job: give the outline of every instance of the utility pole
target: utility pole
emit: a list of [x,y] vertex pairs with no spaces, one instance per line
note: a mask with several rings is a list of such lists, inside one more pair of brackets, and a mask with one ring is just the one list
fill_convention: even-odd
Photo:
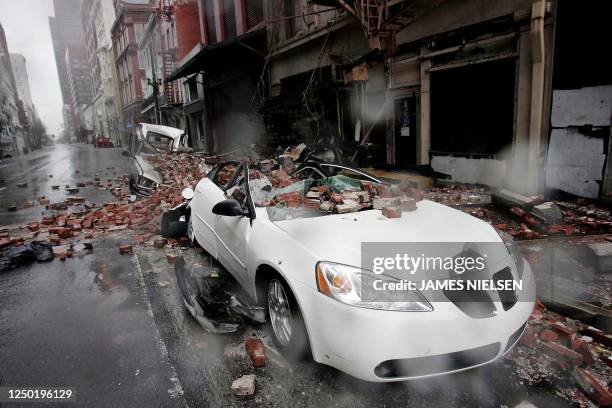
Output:
[[152,71],[152,79],[147,78],[148,85],[153,87],[154,108],[155,118],[155,124],[161,124],[161,116],[159,110],[159,103],[158,99],[159,93],[159,88],[162,83],[161,79],[156,78],[155,67]]

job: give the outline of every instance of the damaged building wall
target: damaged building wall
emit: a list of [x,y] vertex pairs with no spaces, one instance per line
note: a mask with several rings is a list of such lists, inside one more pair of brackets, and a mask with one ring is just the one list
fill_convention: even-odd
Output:
[[548,150],[546,177],[546,187],[551,188],[556,188],[582,197],[597,198],[599,193],[599,182],[602,178],[602,171],[606,156],[604,152],[604,139],[582,135],[579,129],[574,127],[565,128],[552,130]]
[[612,9],[610,2],[601,2],[590,0],[578,3],[562,0],[558,1],[555,40],[554,72],[550,124],[552,128],[546,164],[546,187],[589,198],[603,197],[609,199],[612,194],[612,176],[610,155],[610,118],[612,114],[612,64],[605,52],[601,53],[601,41],[612,34],[608,19]]
[[[532,1],[498,1],[475,0],[444,2],[397,34],[399,53],[390,60],[389,68],[391,89],[417,90],[419,96],[418,115],[417,155],[419,164],[431,164],[435,171],[449,172],[453,180],[510,187],[521,192],[532,193],[526,180],[534,178],[532,185],[536,186],[543,176],[541,153],[546,145],[548,101],[545,95],[550,92],[552,58],[549,52],[542,55],[543,74],[536,85],[536,94],[540,95],[538,103],[542,126],[534,130],[530,126],[533,120],[531,107],[534,103],[534,87],[532,81],[535,59],[532,50],[534,34],[532,23]],[[553,3],[544,6],[545,17],[541,37],[544,49],[550,51],[553,43]],[[390,136],[388,150],[393,150],[393,135]],[[399,155],[389,151],[388,160]],[[486,121],[504,111],[497,120]],[[457,79],[444,82],[444,78],[451,79],[456,72]],[[501,89],[492,89],[490,78],[494,79],[493,85]],[[527,166],[530,160],[539,164]],[[493,167],[495,176],[489,173]],[[536,151],[535,155],[529,156],[530,152]]]

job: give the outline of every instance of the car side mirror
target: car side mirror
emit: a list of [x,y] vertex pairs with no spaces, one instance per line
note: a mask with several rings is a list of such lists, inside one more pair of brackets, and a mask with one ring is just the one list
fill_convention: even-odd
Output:
[[233,199],[226,199],[214,205],[212,209],[212,213],[217,215],[226,216],[248,216],[248,212],[243,210],[240,204],[237,200]]
[[123,156],[128,157],[132,157],[132,155],[128,150],[124,150],[122,153]]

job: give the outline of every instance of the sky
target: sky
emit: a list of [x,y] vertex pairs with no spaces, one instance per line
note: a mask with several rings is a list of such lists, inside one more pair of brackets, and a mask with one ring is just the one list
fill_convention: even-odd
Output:
[[48,21],[48,17],[54,15],[52,0],[0,0],[0,21],[5,31],[9,52],[22,54],[26,59],[27,68],[33,102],[41,119],[47,128],[47,132],[51,134],[59,134],[63,123],[62,112],[62,100]]

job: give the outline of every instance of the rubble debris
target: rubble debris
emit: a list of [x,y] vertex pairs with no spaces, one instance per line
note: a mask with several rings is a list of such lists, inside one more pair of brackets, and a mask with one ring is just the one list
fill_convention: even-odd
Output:
[[119,253],[122,254],[129,254],[133,253],[133,249],[132,245],[126,244],[119,246]]
[[[9,240],[10,247],[5,246],[0,252],[0,273],[5,272],[23,265],[26,265],[35,260],[39,262],[46,262],[53,259],[53,254],[51,251],[51,245],[41,242],[35,242],[25,245],[19,242],[15,242],[11,245]],[[1,241],[6,240],[6,237],[0,240]]]
[[253,374],[247,374],[249,375],[244,375],[238,379],[234,380],[231,387],[235,394],[239,396],[245,396],[254,394],[255,390],[255,382],[256,376]]
[[585,369],[577,368],[573,372],[573,376],[580,387],[586,393],[596,402],[601,406],[612,406],[612,394],[606,385],[602,384],[603,381],[598,379],[594,374]]
[[266,365],[266,351],[265,347],[263,343],[259,338],[250,337],[245,340],[245,348],[248,355],[254,367],[258,368]]
[[597,261],[598,269],[600,273],[608,273],[612,272],[612,242],[597,242],[593,243],[589,243],[587,246],[592,250]]
[[[593,406],[588,397],[603,407],[608,401],[610,390],[602,379],[612,378],[612,369],[601,356],[611,356],[610,346],[606,344],[612,337],[600,330],[550,311],[537,298],[535,307],[529,319],[528,324],[516,347],[506,355],[506,359],[514,364],[515,371],[519,377],[531,384],[538,384],[554,376],[556,380],[552,383],[557,389],[557,395],[569,400],[580,406]],[[586,397],[580,390],[585,391]],[[573,365],[573,369],[567,370]]]
[[555,203],[551,202],[544,202],[546,203],[539,204],[532,207],[530,214],[531,214],[543,222],[550,223],[552,224],[562,222],[563,218],[563,214],[561,210]]
[[385,217],[390,218],[401,218],[402,214],[401,210],[397,207],[383,207],[382,209],[382,213]]
[[196,265],[187,268],[183,256],[178,256],[175,262],[175,273],[177,277],[177,282],[183,296],[185,306],[200,325],[207,332],[219,334],[236,332],[243,327],[246,319],[261,323],[265,321],[265,308],[249,305],[238,296],[231,294],[239,290],[236,283],[227,278],[221,279],[218,272],[215,268]]
[[535,201],[534,197],[528,197],[518,193],[506,189],[502,189],[492,194],[493,203],[508,207],[516,207],[529,208]]

